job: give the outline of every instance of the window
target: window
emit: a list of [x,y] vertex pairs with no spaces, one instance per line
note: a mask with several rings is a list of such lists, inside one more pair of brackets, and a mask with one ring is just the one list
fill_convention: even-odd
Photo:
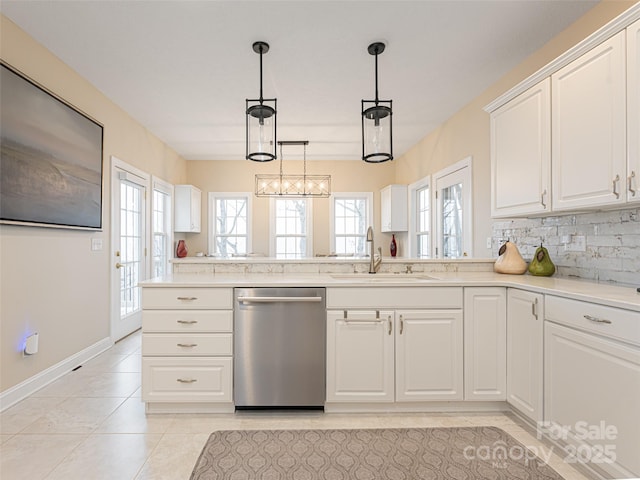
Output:
[[373,225],[372,210],[371,206],[373,195],[370,191],[359,193],[333,193],[331,203],[331,216],[330,247],[332,252],[340,256],[363,256],[367,254],[366,235],[368,227]]
[[431,214],[431,198],[430,177],[428,176],[409,186],[410,198],[409,248],[411,256],[417,258],[431,258],[432,254],[431,241],[432,241],[431,230],[432,215]]
[[246,192],[234,193],[223,193],[215,192],[209,194],[209,210],[212,214],[212,219],[209,223],[210,227],[209,238],[210,238],[209,249],[210,254],[222,257],[241,256],[249,254],[252,248],[250,232],[251,218],[251,194]]
[[436,255],[441,258],[459,258],[472,256],[472,241],[473,237],[472,224],[472,209],[471,205],[472,189],[471,156],[434,175],[436,190],[437,220],[437,229],[438,233]]
[[169,262],[172,257],[172,208],[173,186],[159,179],[153,178],[152,183],[153,187],[152,208],[152,275],[153,277],[166,275],[170,273],[170,264]]
[[308,257],[312,255],[311,227],[311,205],[310,200],[302,198],[276,198],[271,200],[271,217],[272,221],[271,250],[273,257],[285,259],[292,259]]

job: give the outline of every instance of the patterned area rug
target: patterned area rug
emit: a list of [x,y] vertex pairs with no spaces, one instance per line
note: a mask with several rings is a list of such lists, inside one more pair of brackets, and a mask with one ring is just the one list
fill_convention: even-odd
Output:
[[482,479],[563,480],[560,476],[527,448],[501,429],[494,427],[466,427],[460,428],[324,430],[266,430],[214,432],[207,441],[192,473],[191,480],[390,480]]

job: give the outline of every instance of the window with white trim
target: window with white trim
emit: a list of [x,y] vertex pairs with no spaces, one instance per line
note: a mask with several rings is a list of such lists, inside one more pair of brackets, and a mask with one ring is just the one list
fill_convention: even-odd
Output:
[[252,194],[247,192],[235,192],[231,193],[209,192],[209,209],[212,218],[209,224],[209,254],[221,257],[244,256],[251,252],[252,247],[251,234],[251,202]]
[[312,215],[311,208],[311,200],[303,198],[273,198],[271,202],[271,254],[277,258],[288,259],[298,259],[312,256],[312,247],[311,224]]
[[373,217],[372,212],[373,194],[369,192],[347,193],[332,193],[331,204],[331,214],[330,244],[331,252],[339,256],[363,256],[367,254],[366,234],[369,226],[373,226]]
[[411,256],[417,258],[432,258],[432,237],[431,233],[432,227],[432,219],[431,198],[430,177],[427,176],[409,186],[410,198],[409,248]]
[[163,276],[170,273],[170,260],[173,256],[172,247],[173,242],[172,233],[172,209],[173,189],[172,185],[159,179],[153,178],[152,183],[153,187],[152,208],[152,277]]

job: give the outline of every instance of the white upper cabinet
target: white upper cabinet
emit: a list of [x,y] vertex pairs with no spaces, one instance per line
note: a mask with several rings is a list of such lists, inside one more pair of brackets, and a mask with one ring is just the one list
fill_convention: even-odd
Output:
[[628,141],[628,159],[626,188],[628,202],[640,202],[640,85],[640,20],[632,24],[627,30],[627,85],[628,107],[627,113]]
[[175,185],[174,190],[174,232],[186,232],[199,233],[201,230],[201,191],[197,188],[191,185]]
[[497,217],[530,214],[538,214],[550,211],[550,180],[551,146],[550,79],[547,78],[491,113],[491,160],[492,182],[492,216]]
[[587,207],[620,204],[625,203],[626,155],[626,77],[625,32],[622,31],[567,65],[552,75],[552,171],[553,183],[552,202],[553,210],[575,210]]
[[381,232],[403,232],[408,230],[408,191],[406,185],[389,185],[381,190]]

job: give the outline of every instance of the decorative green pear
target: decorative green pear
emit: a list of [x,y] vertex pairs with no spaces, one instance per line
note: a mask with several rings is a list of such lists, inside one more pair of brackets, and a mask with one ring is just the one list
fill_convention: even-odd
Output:
[[527,269],[527,264],[522,257],[516,245],[508,240],[499,248],[499,256],[494,265],[494,271],[498,273],[509,274],[523,274]]
[[540,276],[552,276],[555,272],[555,266],[551,260],[547,249],[541,245],[536,250],[534,254],[533,258],[529,265],[528,270],[531,275]]

